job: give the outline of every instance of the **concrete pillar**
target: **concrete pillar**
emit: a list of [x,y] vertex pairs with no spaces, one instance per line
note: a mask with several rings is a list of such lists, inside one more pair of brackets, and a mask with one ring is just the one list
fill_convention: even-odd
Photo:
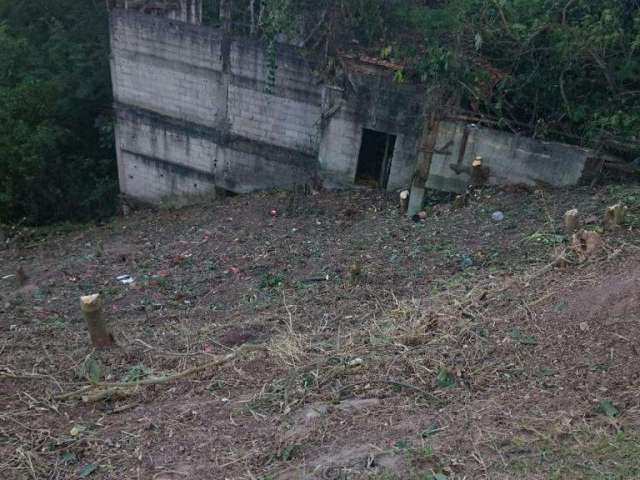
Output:
[[410,193],[409,204],[407,211],[407,216],[412,217],[417,214],[422,210],[425,198],[425,189],[424,184],[421,184],[414,182],[411,189]]

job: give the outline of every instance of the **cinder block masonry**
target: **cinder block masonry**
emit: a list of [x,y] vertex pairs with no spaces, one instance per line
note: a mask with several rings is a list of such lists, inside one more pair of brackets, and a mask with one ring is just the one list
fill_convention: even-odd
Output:
[[[277,45],[275,85],[268,84],[269,62],[264,45],[256,39],[232,35],[200,25],[201,10],[196,0],[181,0],[188,3],[185,15],[173,11],[169,18],[117,7],[111,10],[111,66],[116,115],[116,138],[121,192],[145,202],[157,203],[167,198],[211,194],[218,187],[239,193],[283,187],[320,178],[327,186],[350,186],[363,175],[387,189],[407,188],[411,180],[425,120],[425,92],[418,85],[397,85],[383,75],[357,74],[357,93],[320,82],[313,64],[297,47]],[[476,129],[464,135],[467,125],[445,121],[441,126],[437,144],[442,147],[433,159],[428,187],[452,191],[465,189],[469,175],[451,170],[451,164],[469,165],[478,154],[492,170],[491,183],[545,183],[558,186],[577,184],[593,155],[587,150],[556,143],[544,143],[488,129]],[[362,145],[365,137],[379,139],[379,146]],[[367,169],[366,161],[380,161],[382,166]],[[381,169],[380,179],[370,174]],[[466,148],[461,150],[462,138],[466,138]]]

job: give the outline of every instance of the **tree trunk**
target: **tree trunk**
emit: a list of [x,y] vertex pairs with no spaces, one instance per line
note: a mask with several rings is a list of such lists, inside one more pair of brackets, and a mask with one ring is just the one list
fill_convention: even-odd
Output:
[[113,335],[107,329],[102,312],[102,301],[98,293],[93,295],[85,296],[81,297],[81,308],[87,323],[92,344],[97,349],[106,349],[112,347],[114,343]]
[[232,0],[220,0],[219,11],[219,16],[223,31],[226,33],[230,33],[232,29],[232,12],[231,8],[232,4]]
[[412,182],[408,209],[407,213],[409,217],[412,217],[422,210],[425,192],[425,186],[428,179],[431,166],[432,159],[436,145],[439,128],[439,119],[435,113],[431,113],[428,120],[425,124],[425,128],[423,132],[423,146],[420,150],[416,167]]

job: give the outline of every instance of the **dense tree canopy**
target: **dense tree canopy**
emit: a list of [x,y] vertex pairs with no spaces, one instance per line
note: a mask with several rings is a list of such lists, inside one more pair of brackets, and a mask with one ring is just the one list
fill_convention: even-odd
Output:
[[[310,53],[323,57],[328,71],[342,51],[358,50],[402,64],[397,82],[419,82],[442,87],[461,109],[494,120],[500,128],[606,149],[634,160],[640,153],[640,0],[231,0],[233,27],[242,32],[264,36],[267,49],[281,34],[295,36]],[[111,121],[111,95],[108,55],[108,26],[105,2],[96,0],[0,0],[0,213],[0,222],[23,218],[36,223],[109,214],[114,209],[117,188]],[[205,0],[205,18],[216,25],[220,0]]]
[[108,26],[103,2],[68,0],[0,0],[0,135],[0,222],[25,218],[30,222],[42,223],[71,218],[81,219],[109,214],[115,206],[116,173],[110,122],[111,93],[108,54]]

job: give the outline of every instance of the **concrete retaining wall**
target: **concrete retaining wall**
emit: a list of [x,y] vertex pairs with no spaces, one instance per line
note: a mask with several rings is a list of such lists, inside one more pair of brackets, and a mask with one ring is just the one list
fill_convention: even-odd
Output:
[[[457,192],[463,192],[470,181],[470,175],[465,172],[458,174],[450,167],[453,165],[469,169],[474,159],[478,156],[482,157],[484,165],[490,168],[491,175],[488,183],[496,185],[516,184],[535,185],[547,185],[555,187],[565,187],[578,184],[583,176],[587,174],[594,152],[575,146],[554,142],[545,142],[490,129],[453,122],[441,122],[436,149],[437,153],[433,156],[429,180],[426,186],[439,190]],[[463,147],[466,129],[467,131],[466,147]]]
[[[111,17],[112,73],[117,119],[117,145],[121,190],[128,195],[154,204],[166,197],[212,193],[216,186],[239,192],[282,187],[307,181],[316,170],[320,131],[321,88],[310,67],[292,47],[279,46],[275,86],[267,84],[269,65],[263,45],[249,39],[231,37],[224,39],[221,31],[116,8]],[[185,178],[169,180],[177,175]]]
[[[425,93],[417,86],[396,84],[387,73],[374,70],[353,72],[343,88],[326,85],[316,76],[314,67],[296,47],[277,44],[275,70],[265,45],[254,39],[224,34],[216,29],[200,26],[196,17],[191,23],[115,8],[111,16],[112,75],[117,118],[116,137],[121,191],[130,196],[154,204],[168,197],[212,194],[217,186],[236,192],[286,187],[320,176],[327,186],[348,186],[354,183],[364,128],[396,135],[388,185],[389,189],[407,188],[411,180],[425,120]],[[557,186],[577,184],[588,164],[591,152],[563,144],[539,142],[488,129],[470,128],[464,154],[460,155],[466,125],[445,121],[441,126],[436,148],[444,152],[434,155],[428,187],[451,191],[463,191],[469,180],[468,175],[455,173],[450,164],[469,166],[475,156],[482,156],[492,173],[491,183],[545,183]],[[275,85],[268,80],[275,71]]]

